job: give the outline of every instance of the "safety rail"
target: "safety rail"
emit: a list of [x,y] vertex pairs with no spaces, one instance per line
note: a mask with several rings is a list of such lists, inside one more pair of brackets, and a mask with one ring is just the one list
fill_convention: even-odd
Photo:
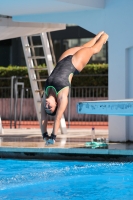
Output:
[[[108,98],[108,87],[106,86],[90,86],[86,87],[71,87],[70,94],[69,103],[66,110],[64,114],[67,122],[67,126],[70,127],[75,125],[76,126],[85,126],[90,125],[94,123],[97,125],[107,125],[108,121],[108,116],[102,115],[90,115],[82,114],[84,115],[79,115],[76,110],[76,104],[80,101],[84,101],[103,100],[107,100]],[[13,122],[12,127],[23,127],[23,125],[28,128],[35,127],[37,126],[39,129],[39,124],[37,120],[37,117],[34,104],[32,92],[31,88],[28,88],[24,87],[23,90],[23,106],[21,103],[22,94],[21,92],[22,88],[18,87],[17,94],[17,105],[16,103],[15,105],[15,97],[13,100],[12,106],[13,106],[13,110],[15,109],[16,114],[15,115],[15,122]],[[10,127],[11,121],[14,119],[10,117],[11,103],[11,86],[9,87],[1,87],[0,85],[0,113],[3,125],[3,127]],[[52,124],[54,119],[52,116],[49,116],[49,124]],[[20,120],[20,113],[21,115],[21,123]],[[16,105],[16,107],[16,109],[14,106]]]

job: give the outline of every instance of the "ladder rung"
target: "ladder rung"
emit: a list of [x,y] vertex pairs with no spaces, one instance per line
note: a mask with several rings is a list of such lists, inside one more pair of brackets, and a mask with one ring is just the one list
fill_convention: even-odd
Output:
[[29,58],[36,59],[44,59],[46,57],[44,56],[32,56],[27,58],[31,59]]
[[33,79],[33,81],[39,81],[37,82],[41,81],[40,82],[42,81],[43,82],[47,80],[48,79]]
[[43,46],[41,45],[37,45],[33,46],[29,45],[24,46],[27,48],[43,48]]
[[39,68],[35,67],[29,68],[32,70],[49,70],[46,68],[41,68],[37,67]]
[[43,101],[39,100],[36,102],[40,103]]
[[41,35],[39,34],[35,34],[35,35],[30,36],[32,37],[37,37]]
[[35,92],[44,92],[44,90],[43,90],[37,89],[39,90],[35,90]]

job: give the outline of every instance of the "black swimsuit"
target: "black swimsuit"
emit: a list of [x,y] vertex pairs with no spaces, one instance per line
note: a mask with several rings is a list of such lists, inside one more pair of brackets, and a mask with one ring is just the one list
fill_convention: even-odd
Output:
[[66,57],[65,58],[58,62],[56,66],[48,78],[45,84],[45,92],[48,97],[48,90],[49,88],[53,88],[55,91],[57,96],[59,92],[66,87],[70,87],[70,85],[69,78],[70,74],[78,74],[79,72],[74,66],[72,63],[72,55],[70,55]]

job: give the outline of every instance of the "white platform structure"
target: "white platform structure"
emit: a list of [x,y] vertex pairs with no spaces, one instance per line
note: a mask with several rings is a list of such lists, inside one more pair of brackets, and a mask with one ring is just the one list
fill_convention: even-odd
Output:
[[35,35],[36,34],[44,32],[48,32],[60,30],[65,29],[66,25],[65,24],[55,23],[36,23],[18,22],[14,22],[11,17],[1,17],[0,15],[0,40],[2,40],[14,38],[25,36]]
[[[103,30],[109,34],[108,59],[109,57],[109,91],[108,100],[127,99],[133,98],[133,43],[133,28],[132,24],[133,12],[133,0],[67,0],[35,0],[29,1],[25,0],[21,1],[9,0],[0,0],[0,14],[12,16],[13,21],[19,22],[44,23],[50,22],[55,23],[76,24],[96,34],[100,31]],[[109,141],[118,141],[125,142],[128,140],[133,141],[133,117],[123,116],[109,116]]]

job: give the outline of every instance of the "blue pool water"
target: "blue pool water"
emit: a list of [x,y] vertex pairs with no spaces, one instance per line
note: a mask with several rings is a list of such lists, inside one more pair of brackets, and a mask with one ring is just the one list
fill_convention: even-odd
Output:
[[0,200],[40,200],[92,200],[133,200],[133,163],[94,162],[66,161],[36,161],[14,160],[8,160],[0,159]]

